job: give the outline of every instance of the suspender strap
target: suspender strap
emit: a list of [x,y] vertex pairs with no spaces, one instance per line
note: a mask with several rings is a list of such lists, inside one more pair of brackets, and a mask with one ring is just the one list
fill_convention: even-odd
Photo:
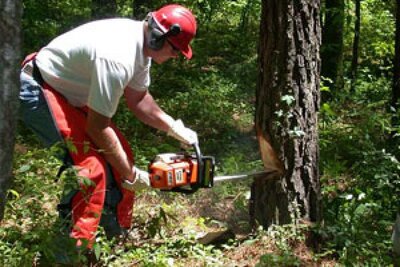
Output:
[[43,86],[44,84],[44,80],[36,63],[36,59],[35,58],[32,60],[33,68],[32,77],[37,81],[39,85]]

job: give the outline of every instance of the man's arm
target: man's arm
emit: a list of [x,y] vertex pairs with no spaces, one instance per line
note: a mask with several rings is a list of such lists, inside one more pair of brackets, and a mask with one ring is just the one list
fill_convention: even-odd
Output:
[[115,169],[119,171],[123,178],[133,181],[134,180],[133,165],[131,161],[128,158],[115,132],[110,126],[111,119],[93,110],[89,109],[87,122],[86,125],[86,132],[92,140],[97,147],[101,150],[105,158]]
[[153,127],[166,132],[170,136],[174,138],[187,145],[191,145],[198,142],[197,133],[190,129],[184,126],[183,122],[180,120],[175,120],[161,109],[147,90],[143,92],[141,91],[137,91],[133,89],[127,88],[125,91],[125,97],[126,97],[128,106],[133,113],[139,119],[143,122]]
[[163,131],[168,132],[171,126],[174,122],[174,119],[163,111],[158,105],[148,91],[138,91],[128,88],[125,91],[125,95],[127,102],[128,107],[137,118],[146,124],[155,128]]

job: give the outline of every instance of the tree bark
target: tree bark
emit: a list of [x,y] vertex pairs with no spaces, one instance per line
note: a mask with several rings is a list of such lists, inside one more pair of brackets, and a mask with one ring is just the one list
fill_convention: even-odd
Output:
[[361,20],[361,0],[355,0],[355,17],[354,36],[352,54],[351,75],[351,90],[354,91],[355,89],[355,84],[357,79],[358,65],[358,57],[359,51],[358,53],[359,47],[360,34]]
[[393,250],[393,263],[394,267],[400,267],[400,214],[398,213],[396,217],[395,224],[394,222],[392,234]]
[[4,208],[6,203],[7,191],[12,183],[13,177],[12,173],[14,144],[15,140],[15,132],[17,121],[18,101],[19,83],[18,68],[20,59],[21,39],[20,33],[21,29],[21,17],[22,13],[21,5],[21,1],[17,0],[11,1],[5,0],[1,0],[0,30],[0,36],[2,36],[0,59],[0,84],[2,87],[0,91],[0,221],[4,216]]
[[343,86],[343,82],[340,78],[342,73],[343,51],[344,25],[344,11],[345,9],[344,0],[330,0],[326,1],[325,10],[325,17],[322,35],[322,44],[321,51],[322,67],[321,74],[322,76],[331,80],[331,91],[334,95],[337,90]]
[[[397,127],[400,125],[399,120],[400,120],[399,115],[400,85],[400,0],[396,0],[396,18],[395,41],[395,51],[393,73],[392,93],[391,106],[395,109],[395,113],[392,120],[392,126]],[[396,267],[400,267],[400,213],[398,213],[393,228],[392,240],[393,242],[393,265]],[[393,139],[395,138],[396,130],[391,135],[393,147],[399,147]],[[398,159],[400,156],[396,149],[394,153]]]
[[116,16],[117,14],[117,4],[116,0],[92,0],[92,18],[97,19],[111,18]]
[[396,0],[397,5],[396,8],[396,16],[395,49],[395,53],[393,65],[393,73],[392,92],[392,96],[391,105],[398,111],[399,106],[400,94],[400,0]]
[[318,162],[319,156],[317,121],[317,113],[319,108],[320,56],[319,52],[321,40],[320,15],[320,0],[263,0],[260,33],[259,56],[259,76],[256,97],[256,112],[255,121],[258,140],[265,169],[274,171],[272,179],[257,179],[253,185],[253,205],[255,219],[265,227],[275,224],[283,224],[292,222],[293,216],[312,222],[319,222],[321,218],[321,201]]
[[243,8],[241,12],[240,22],[239,26],[239,30],[244,31],[245,31],[248,25],[249,21],[249,15],[252,7],[254,3],[254,0],[247,0],[247,2],[245,6]]

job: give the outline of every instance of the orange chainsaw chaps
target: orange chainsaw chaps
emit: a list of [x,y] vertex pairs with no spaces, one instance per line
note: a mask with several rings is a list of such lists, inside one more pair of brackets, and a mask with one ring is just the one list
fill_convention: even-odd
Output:
[[[74,107],[67,102],[66,99],[48,85],[44,83],[43,91],[52,116],[61,135],[68,144],[67,146],[73,145],[74,149],[70,151],[70,155],[79,174],[84,179],[90,179],[89,183],[81,183],[81,190],[72,198],[72,208],[73,228],[71,234],[72,237],[78,240],[77,245],[83,244],[86,239],[89,248],[93,245],[95,237],[95,233],[100,222],[102,212],[104,205],[106,190],[106,173],[107,163],[99,153],[96,147],[90,142],[90,138],[86,135],[85,130],[87,115],[86,111]],[[113,169],[114,177],[122,193],[122,198],[117,207],[117,215],[120,226],[124,228],[131,228],[132,210],[135,196],[134,193],[121,188],[121,176],[117,171]],[[112,126],[116,132],[129,158],[133,161],[133,154],[128,143],[115,126]]]

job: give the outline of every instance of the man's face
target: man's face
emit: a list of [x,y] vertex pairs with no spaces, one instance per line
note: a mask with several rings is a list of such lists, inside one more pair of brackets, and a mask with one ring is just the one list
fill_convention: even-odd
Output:
[[171,58],[175,58],[179,57],[180,52],[176,47],[175,48],[171,42],[167,39],[164,43],[163,47],[159,50],[158,51],[154,51],[154,55],[153,53],[152,58],[157,64],[163,64],[161,63],[165,62]]

